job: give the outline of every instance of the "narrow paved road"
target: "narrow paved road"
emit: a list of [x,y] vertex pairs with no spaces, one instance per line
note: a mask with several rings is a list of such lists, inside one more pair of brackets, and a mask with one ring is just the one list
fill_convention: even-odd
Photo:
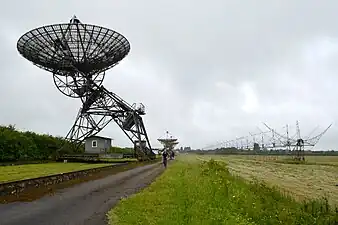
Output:
[[20,202],[0,205],[0,225],[102,225],[107,224],[106,218],[106,214],[121,198],[137,192],[151,183],[163,170],[162,165],[158,163],[136,168],[100,179],[84,183],[58,191],[52,196],[46,196],[33,202]]

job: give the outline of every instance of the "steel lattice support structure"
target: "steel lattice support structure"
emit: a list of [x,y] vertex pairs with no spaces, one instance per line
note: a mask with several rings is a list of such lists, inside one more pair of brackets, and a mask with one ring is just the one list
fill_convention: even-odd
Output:
[[300,132],[299,122],[297,120],[296,123],[296,133],[293,137],[289,137],[289,128],[288,124],[286,127],[287,131],[286,132],[286,136],[282,135],[278,133],[267,125],[267,124],[263,123],[264,125],[278,137],[282,144],[280,147],[285,147],[289,150],[293,147],[294,147],[291,152],[293,152],[294,158],[296,160],[300,161],[304,161],[305,159],[305,147],[313,147],[318,143],[320,139],[328,130],[332,125],[331,123],[324,131],[313,137],[310,137],[313,131],[306,137],[302,138]]
[[313,133],[318,127],[318,125],[307,137],[301,137],[299,123],[300,122],[296,121],[296,134],[290,136],[289,129],[289,125],[286,125],[286,134],[280,134],[270,127],[265,123],[262,124],[269,130],[267,131],[263,131],[258,127],[257,127],[260,132],[253,134],[249,132],[250,136],[252,137],[252,141],[249,141],[248,136],[245,136],[231,140],[224,141],[222,142],[218,142],[215,144],[204,147],[203,150],[213,150],[219,148],[234,148],[240,150],[244,150],[245,145],[242,143],[246,141],[246,149],[249,150],[250,149],[249,145],[253,146],[253,151],[255,145],[258,146],[260,141],[260,146],[263,151],[269,148],[272,150],[277,148],[283,149],[288,153],[290,152],[295,160],[304,161],[305,159],[305,147],[314,147],[318,143],[320,139],[328,130],[332,124],[331,124],[323,131],[317,135],[310,137]]
[[78,98],[82,101],[82,106],[79,111],[74,124],[65,138],[79,146],[85,138],[98,133],[113,120],[123,131],[134,145],[134,149],[139,159],[143,160],[155,157],[150,144],[142,118],[145,113],[144,106],[141,104],[137,106],[136,104],[130,105],[117,95],[109,91],[102,85],[105,75],[105,71],[117,65],[130,51],[130,45],[127,39],[122,35],[112,30],[99,26],[87,24],[83,24],[74,16],[69,23],[49,25],[34,29],[26,33],[18,40],[17,47],[21,55],[32,62],[37,66],[43,69],[53,73],[54,82],[59,91],[69,97]]

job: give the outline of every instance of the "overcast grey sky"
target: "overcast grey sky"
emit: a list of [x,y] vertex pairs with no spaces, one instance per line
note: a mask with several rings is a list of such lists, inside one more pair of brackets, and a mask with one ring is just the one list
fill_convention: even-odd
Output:
[[[180,139],[181,145],[201,148],[208,144],[241,136],[257,131],[255,126],[261,126],[261,122],[266,122],[273,127],[280,128],[287,123],[294,125],[296,120],[300,120],[301,132],[305,135],[318,125],[322,130],[333,121],[333,126],[318,144],[317,148],[336,148],[338,144],[338,130],[335,124],[338,117],[337,93],[338,43],[338,24],[337,19],[338,1],[298,0],[215,0],[203,1],[199,0],[169,1],[158,0],[76,1],[68,0],[50,1],[34,0],[26,1],[12,0],[3,2],[0,11],[0,124],[16,124],[16,128],[64,136],[72,125],[80,105],[80,100],[66,97],[59,92],[54,85],[52,75],[36,67],[19,55],[16,48],[16,43],[20,36],[31,29],[44,25],[67,22],[74,14],[83,22],[107,27],[122,33],[131,43],[131,52],[119,65],[108,71],[104,84],[110,90],[116,93],[129,102],[143,102],[146,107],[145,124],[153,147],[159,146],[156,140],[168,130]],[[116,125],[112,123],[100,133],[103,135],[113,137],[116,145],[126,146],[131,144]]]

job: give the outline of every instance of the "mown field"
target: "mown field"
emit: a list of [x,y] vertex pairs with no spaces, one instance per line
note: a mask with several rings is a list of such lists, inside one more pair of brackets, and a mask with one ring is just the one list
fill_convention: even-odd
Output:
[[76,171],[81,170],[106,166],[110,165],[106,163],[95,164],[91,163],[92,164],[86,163],[44,163],[42,164],[28,164],[24,165],[2,166],[0,168],[0,183],[19,180],[28,179],[44,176]]
[[[310,159],[317,163],[322,160],[325,165],[306,164],[298,165],[282,162],[286,159],[278,158],[274,159],[261,157],[240,157],[236,156],[220,157],[180,156],[174,162],[170,163],[167,170],[153,183],[143,191],[127,199],[122,200],[115,208],[108,213],[109,223],[122,225],[133,224],[225,224],[260,224],[264,225],[271,224],[338,224],[338,212],[335,206],[338,189],[334,184],[338,183],[336,166],[325,164],[338,159]],[[324,195],[328,192],[328,201],[315,199]],[[319,190],[312,191],[311,185]]]
[[228,156],[226,157],[212,157],[216,160],[221,160],[227,162],[229,170],[234,174],[238,175],[248,180],[252,180],[257,179],[266,183],[271,186],[276,186],[283,192],[290,195],[300,201],[308,199],[327,198],[331,206],[338,206],[338,156],[307,156],[305,164],[293,164],[289,157],[277,156]]

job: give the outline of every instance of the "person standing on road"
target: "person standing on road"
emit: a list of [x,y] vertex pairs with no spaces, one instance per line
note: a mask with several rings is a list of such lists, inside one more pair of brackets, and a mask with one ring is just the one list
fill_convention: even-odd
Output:
[[164,150],[162,154],[163,164],[166,169],[167,166],[167,160],[168,154],[166,150]]
[[171,159],[174,160],[175,156],[175,154],[173,150],[171,153]]

